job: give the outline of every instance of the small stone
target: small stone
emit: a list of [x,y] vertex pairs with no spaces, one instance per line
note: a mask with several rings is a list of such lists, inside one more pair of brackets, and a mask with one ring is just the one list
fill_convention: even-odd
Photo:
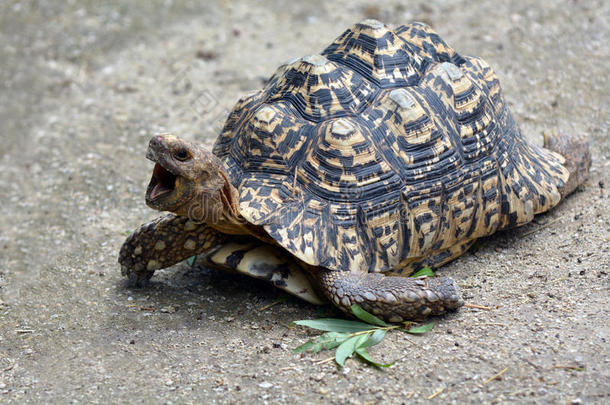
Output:
[[271,383],[267,382],[263,382],[259,384],[259,387],[264,389],[268,389],[272,387],[274,385]]
[[328,394],[329,390],[327,388],[321,387],[318,390],[318,391],[321,395],[325,395]]
[[176,308],[172,306],[165,306],[167,307],[162,307],[159,311],[163,313],[174,313],[176,312]]
[[173,386],[174,382],[171,380],[167,380],[165,383],[166,386]]

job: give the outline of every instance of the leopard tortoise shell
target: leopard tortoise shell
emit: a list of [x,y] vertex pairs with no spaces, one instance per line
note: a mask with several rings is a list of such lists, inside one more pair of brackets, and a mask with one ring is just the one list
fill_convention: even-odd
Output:
[[156,163],[146,196],[148,206],[173,213],[138,228],[124,243],[119,259],[124,273],[137,285],[149,279],[155,272],[201,252],[207,265],[267,280],[291,293],[316,304],[328,299],[346,312],[355,303],[389,321],[420,318],[456,308],[462,303],[453,281],[447,277],[413,278],[405,277],[423,266],[439,267],[464,253],[477,238],[531,221],[534,215],[550,209],[585,179],[591,160],[585,141],[558,135],[547,136],[544,148],[527,143],[508,110],[495,73],[483,59],[459,55],[427,25],[415,23],[392,29],[380,22],[367,19],[347,30],[320,54],[302,57],[279,67],[263,89],[241,99],[233,109],[211,153],[200,146],[169,134],[156,135],[150,142],[147,157]]

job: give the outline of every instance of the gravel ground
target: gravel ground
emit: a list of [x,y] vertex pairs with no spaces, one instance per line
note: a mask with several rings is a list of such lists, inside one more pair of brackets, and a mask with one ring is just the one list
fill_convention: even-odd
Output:
[[[446,403],[609,403],[610,397],[608,303],[610,252],[609,170],[610,166],[609,3],[602,1],[440,1],[384,2],[382,7],[351,1],[283,2],[271,0],[252,2],[152,1],[148,2],[48,1],[8,1],[0,3],[0,202],[3,214],[0,218],[0,403],[344,403],[362,404],[436,401]],[[461,53],[483,56],[496,70],[516,118],[531,141],[541,142],[541,133],[547,129],[586,135],[591,142],[594,160],[590,180],[560,206],[526,226],[480,241],[479,248],[440,270],[455,278],[468,302],[486,306],[491,310],[466,308],[439,319],[437,327],[426,335],[406,339],[403,333],[390,334],[371,354],[384,361],[398,360],[394,367],[381,371],[351,359],[342,370],[330,362],[318,364],[328,353],[296,355],[291,350],[308,339],[308,331],[288,326],[293,320],[317,317],[316,308],[293,299],[260,311],[282,295],[264,283],[182,265],[157,273],[149,289],[127,290],[115,259],[126,233],[157,214],[145,206],[143,197],[152,164],[143,157],[150,134],[166,130],[211,145],[229,109],[242,94],[258,88],[281,61],[319,51],[346,28],[363,17],[374,17],[395,25],[416,20],[428,22]]]

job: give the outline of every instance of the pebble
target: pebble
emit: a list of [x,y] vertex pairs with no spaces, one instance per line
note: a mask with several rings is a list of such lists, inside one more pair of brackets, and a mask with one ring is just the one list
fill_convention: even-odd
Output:
[[174,313],[176,312],[176,308],[172,306],[165,306],[167,307],[162,307],[159,311],[163,313]]
[[325,376],[325,374],[324,373],[321,373],[317,374],[312,377],[314,381],[316,381],[318,382],[322,380]]

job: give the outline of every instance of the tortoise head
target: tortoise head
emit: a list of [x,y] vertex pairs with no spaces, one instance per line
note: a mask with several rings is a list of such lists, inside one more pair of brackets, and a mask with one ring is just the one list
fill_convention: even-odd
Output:
[[209,151],[200,146],[170,134],[157,134],[150,140],[146,157],[155,163],[151,179],[146,192],[146,202],[149,207],[162,211],[169,211],[181,216],[189,216],[192,220],[211,224],[221,221],[226,212],[238,212],[236,202],[237,198],[235,189],[231,185],[219,159]]

